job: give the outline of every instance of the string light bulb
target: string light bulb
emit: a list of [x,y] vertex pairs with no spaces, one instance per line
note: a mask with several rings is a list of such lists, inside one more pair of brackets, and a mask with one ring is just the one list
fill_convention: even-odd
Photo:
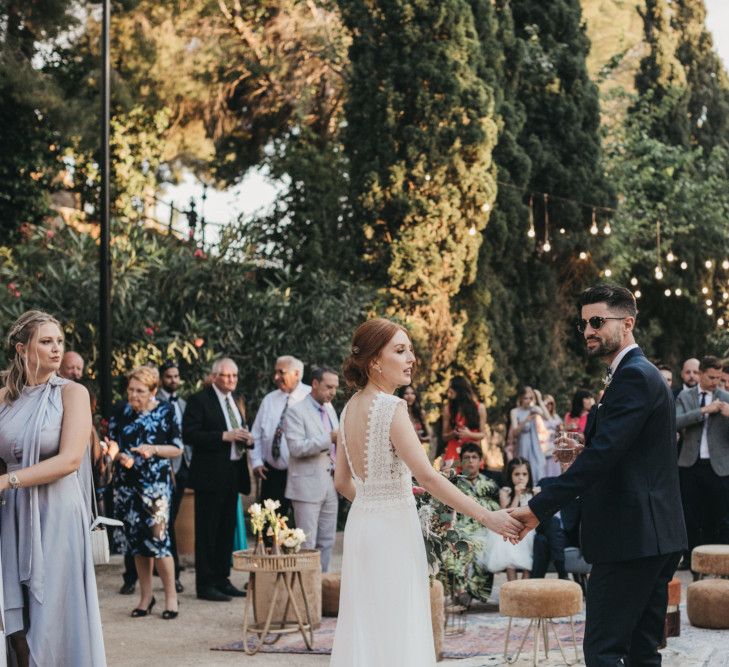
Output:
[[674,261],[675,261],[676,258],[672,251],[669,251],[666,257],[666,261],[670,263]]
[[634,295],[636,299],[640,299],[642,295],[642,294],[640,290],[636,290],[634,293]]
[[681,288],[676,288],[675,291],[675,295],[680,297],[682,295],[682,291]]
[[543,251],[548,253],[549,252],[551,251],[551,245],[549,241],[546,241],[543,245]]
[[530,195],[529,204],[529,228],[527,234],[530,239],[535,238],[536,234],[534,225],[533,206],[533,196]]
[[682,261],[680,265],[680,268],[683,270],[687,270],[688,266],[687,262],[683,261]]
[[729,270],[729,260],[727,260],[725,259],[722,263],[722,268],[726,270]]
[[724,291],[722,295],[723,300],[725,300],[729,299],[729,292]]
[[468,231],[469,235],[473,237],[474,236],[476,235],[476,229],[474,225],[472,225],[469,229]]
[[638,280],[636,277],[632,277],[630,281],[630,282],[632,286],[636,286],[638,284]]
[[612,274],[611,268],[610,270],[609,268],[604,271],[605,278],[606,277],[610,277]]
[[655,268],[655,277],[658,281],[663,279],[663,272],[660,266],[658,264]]
[[725,322],[723,318],[719,317],[721,318],[718,318],[717,323],[718,326],[723,326]]
[[706,260],[705,262],[705,266],[707,269],[711,269],[713,264],[712,260]]
[[708,287],[704,286],[701,290],[702,294],[706,295],[709,292]]
[[586,260],[587,258],[587,253],[583,251],[579,253],[579,256],[580,260]]
[[612,230],[609,222],[606,222],[603,229],[603,233],[606,235],[610,235],[612,232]]
[[596,235],[600,232],[599,231],[596,220],[596,213],[594,207],[592,210],[592,224],[590,228],[590,232],[592,235]]
[[491,205],[489,202],[485,202],[482,206],[481,208],[482,212],[486,213],[490,211],[491,209]]
[[706,298],[705,303],[708,306],[712,306],[713,304],[712,300],[711,299],[707,299]]
[[670,297],[671,295],[671,291],[670,289],[666,289],[664,292],[664,294],[666,297]]
[[713,308],[709,307],[706,310],[707,315],[711,316],[712,314],[713,316]]
[[563,235],[566,233],[566,229],[563,227],[562,226],[559,230],[559,232],[562,236]]

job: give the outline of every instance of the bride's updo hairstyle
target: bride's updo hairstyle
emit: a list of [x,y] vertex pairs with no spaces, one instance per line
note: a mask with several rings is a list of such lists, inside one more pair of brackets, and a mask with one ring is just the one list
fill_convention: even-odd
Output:
[[32,361],[20,354],[15,347],[21,342],[27,350],[31,341],[35,339],[40,326],[47,323],[53,323],[62,331],[59,321],[52,316],[42,311],[36,310],[29,310],[22,314],[10,327],[7,338],[7,342],[10,364],[7,369],[0,374],[0,383],[6,390],[3,401],[10,404],[20,396],[23,388],[27,381],[28,373],[28,364]]
[[409,334],[405,328],[389,320],[382,318],[374,318],[363,323],[355,330],[352,340],[350,354],[345,360],[343,366],[343,376],[348,386],[360,389],[364,388],[368,381],[372,363],[376,360],[382,350],[398,331],[403,331],[409,338]]

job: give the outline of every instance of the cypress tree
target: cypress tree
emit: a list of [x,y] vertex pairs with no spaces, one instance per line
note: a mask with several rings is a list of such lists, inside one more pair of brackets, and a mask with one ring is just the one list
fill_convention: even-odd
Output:
[[476,72],[482,56],[469,5],[465,0],[386,0],[376,4],[362,0],[341,0],[341,6],[346,25],[352,33],[350,86],[346,112],[345,146],[349,161],[354,217],[364,225],[363,251],[370,277],[380,290],[383,311],[408,323],[417,346],[426,385],[425,398],[430,402],[442,400],[441,372],[451,366],[466,316],[453,310],[453,298],[464,284],[474,279],[481,230],[485,227],[496,190],[491,155],[496,138],[491,89]]
[[706,28],[706,10],[703,0],[677,0],[675,16],[671,24],[678,35],[676,55],[684,70],[688,95],[687,103],[692,141],[708,151],[719,145],[729,148],[729,84],[726,73],[718,56],[714,49],[711,35]]
[[[529,383],[566,397],[584,375],[579,342],[574,333],[574,295],[594,276],[594,270],[576,255],[588,246],[590,211],[575,203],[555,198],[547,203],[551,226],[545,230],[545,200],[535,197],[533,211],[536,239],[528,239],[528,192],[547,193],[566,199],[607,205],[612,197],[602,171],[597,91],[585,69],[589,43],[582,27],[579,1],[568,0],[540,3],[518,0],[496,3],[497,35],[503,51],[492,65],[503,95],[498,105],[502,128],[494,156],[498,167],[499,193],[492,219],[485,231],[479,261],[477,287],[470,295],[470,303],[484,315],[470,318],[474,328],[469,340],[478,341],[477,327],[487,321],[495,370],[492,374],[495,392],[490,404],[503,410],[513,398],[517,383]],[[544,244],[548,230],[551,249],[547,253]]]

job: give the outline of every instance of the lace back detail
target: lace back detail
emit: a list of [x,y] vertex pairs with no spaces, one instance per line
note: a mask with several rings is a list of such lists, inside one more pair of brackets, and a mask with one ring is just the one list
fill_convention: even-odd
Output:
[[[345,454],[355,481],[356,491],[355,504],[364,509],[374,511],[384,511],[391,509],[414,506],[415,502],[413,497],[410,471],[399,457],[390,440],[389,433],[395,410],[403,400],[389,394],[379,393],[374,398],[369,408],[364,456],[364,476],[362,480],[355,474],[346,444],[346,437],[342,438]],[[343,423],[347,408],[341,417]]]

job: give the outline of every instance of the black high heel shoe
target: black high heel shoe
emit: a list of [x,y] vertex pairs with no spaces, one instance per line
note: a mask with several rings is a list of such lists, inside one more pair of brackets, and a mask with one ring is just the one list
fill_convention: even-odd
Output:
[[161,615],[164,620],[171,620],[177,618],[179,611],[179,600],[178,602],[178,610],[174,611],[166,609],[162,612],[162,615]]
[[152,609],[156,603],[156,599],[153,596],[149,605],[147,609],[135,608],[131,613],[131,617],[137,618],[138,617],[143,617],[151,614]]

